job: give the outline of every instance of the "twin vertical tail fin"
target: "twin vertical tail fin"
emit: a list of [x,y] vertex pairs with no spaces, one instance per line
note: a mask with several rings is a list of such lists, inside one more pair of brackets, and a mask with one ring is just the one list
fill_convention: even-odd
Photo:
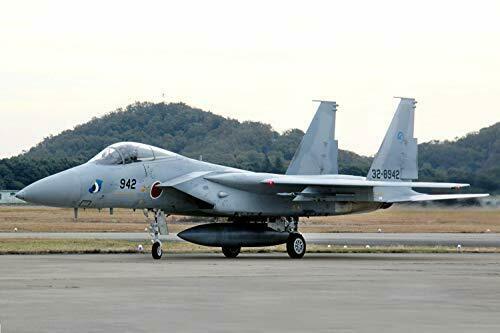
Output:
[[417,150],[418,150],[417,139],[413,137],[414,133],[414,117],[416,101],[412,98],[400,98],[400,102],[388,130],[380,147],[374,159],[366,179],[373,180],[397,181],[418,179]]
[[330,101],[320,101],[320,104],[314,117],[297,150],[286,172],[287,175],[307,175],[338,174],[338,142],[334,137],[337,106],[336,102]]
[[[418,179],[417,152],[417,141],[414,137],[414,117],[416,101],[412,98],[401,98],[400,102],[384,139],[377,153],[367,176],[368,180],[406,181]],[[335,138],[335,122],[337,107],[336,102],[328,101],[320,101],[320,105],[291,162],[286,172],[287,175],[311,175],[338,174],[338,142]]]

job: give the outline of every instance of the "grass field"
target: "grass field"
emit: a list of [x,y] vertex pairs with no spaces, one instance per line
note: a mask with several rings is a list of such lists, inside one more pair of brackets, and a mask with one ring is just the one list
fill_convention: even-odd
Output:
[[[487,232],[500,232],[500,210],[477,208],[428,208],[397,206],[389,209],[363,214],[327,217],[302,218],[299,226],[300,232],[376,232],[379,228],[386,232]],[[73,211],[68,209],[28,206],[0,206],[0,232],[10,232],[16,228],[20,232],[142,232],[147,225],[143,212],[115,208],[113,216],[108,211],[86,210],[80,210],[78,221],[73,221]],[[169,232],[178,232],[194,224],[179,216],[169,216]]]
[[[299,228],[301,232],[377,232],[379,228],[384,232],[500,232],[500,210],[473,208],[413,208],[402,206],[365,214],[329,217],[302,218]],[[142,212],[115,208],[113,216],[107,211],[88,210],[81,210],[77,221],[73,221],[73,211],[68,209],[28,206],[0,206],[0,232],[13,232],[16,227],[18,232],[144,232],[147,222]],[[0,254],[39,254],[62,253],[136,253],[139,242],[110,240],[26,239],[15,238],[0,240]],[[453,247],[407,247],[403,246],[391,247],[347,247],[320,245],[309,245],[308,253],[322,252],[341,253],[447,253],[458,251]],[[165,243],[165,251],[172,253],[195,253],[220,252],[220,248],[210,248],[187,243]],[[197,223],[204,223],[199,220],[195,221],[179,216],[169,216],[169,232],[178,232]],[[245,248],[242,252],[252,253],[285,252],[285,246],[258,248]],[[499,248],[463,248],[462,252],[500,252]],[[145,254],[150,252],[150,243],[143,243]]]
[[[11,254],[67,254],[72,253],[76,254],[93,253],[139,253],[138,248],[139,242],[107,240],[57,239],[19,239],[4,239],[0,241],[0,255]],[[456,247],[441,247],[443,246],[429,247],[387,246],[381,247],[372,247],[368,248],[359,246],[351,246],[347,247],[341,246],[316,245],[312,244],[307,247],[307,253],[457,253]],[[221,253],[221,248],[205,247],[189,243],[173,242],[165,242],[163,246],[165,253]],[[282,253],[286,253],[285,245],[256,248],[243,248],[241,253],[270,253],[275,252]],[[460,252],[469,253],[489,253],[500,252],[500,248],[467,248],[463,247]],[[150,243],[142,243],[144,253],[149,255],[150,251]]]

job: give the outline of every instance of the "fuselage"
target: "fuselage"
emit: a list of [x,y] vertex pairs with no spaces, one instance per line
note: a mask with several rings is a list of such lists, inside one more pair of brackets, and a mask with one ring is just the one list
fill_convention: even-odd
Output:
[[227,186],[231,184],[212,181],[200,176],[190,183],[190,194],[174,188],[158,188],[156,185],[194,173],[201,173],[211,175],[230,173],[257,179],[268,177],[273,174],[251,172],[192,159],[169,152],[160,157],[120,164],[101,164],[94,160],[35,182],[19,192],[18,196],[29,202],[51,206],[81,208],[119,208],[142,209],[162,209],[165,213],[185,215],[256,217],[277,216],[300,216],[335,215],[371,211],[381,207],[379,202],[319,201],[295,202],[286,196],[281,196],[272,191],[266,192],[266,188],[255,188],[251,186]]

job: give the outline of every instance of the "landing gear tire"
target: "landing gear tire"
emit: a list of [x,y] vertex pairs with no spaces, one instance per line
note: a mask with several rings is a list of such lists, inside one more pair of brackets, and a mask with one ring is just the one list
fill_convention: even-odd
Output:
[[241,247],[222,247],[222,251],[226,258],[236,258],[240,252],[241,251]]
[[152,257],[155,259],[161,259],[162,255],[162,247],[160,242],[155,242],[152,246]]
[[286,245],[287,251],[289,256],[294,259],[298,259],[303,257],[306,251],[306,243],[302,235],[298,233],[290,233],[290,235],[287,241]]

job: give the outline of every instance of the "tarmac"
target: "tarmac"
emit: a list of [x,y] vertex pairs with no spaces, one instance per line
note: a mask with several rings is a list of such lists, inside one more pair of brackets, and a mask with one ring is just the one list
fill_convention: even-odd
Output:
[[0,321],[2,332],[255,332],[259,331],[274,332],[417,332],[500,332],[500,254],[308,254],[301,260],[292,260],[285,254],[243,254],[235,259],[226,259],[220,254],[179,255],[166,253],[163,259],[154,261],[147,253],[115,255],[0,255]]
[[[414,246],[455,246],[459,245],[467,247],[500,247],[500,234],[494,233],[303,233],[307,243],[312,244],[323,244],[340,245],[363,246],[367,245],[374,246],[395,246],[399,245]],[[0,232],[0,239],[11,238],[46,238],[69,239],[106,239],[140,241],[149,241],[150,237],[147,233],[134,233],[104,232],[100,233],[88,232],[68,232],[64,233],[50,232]],[[173,233],[172,234],[159,236],[163,240],[175,242],[182,240]]]

